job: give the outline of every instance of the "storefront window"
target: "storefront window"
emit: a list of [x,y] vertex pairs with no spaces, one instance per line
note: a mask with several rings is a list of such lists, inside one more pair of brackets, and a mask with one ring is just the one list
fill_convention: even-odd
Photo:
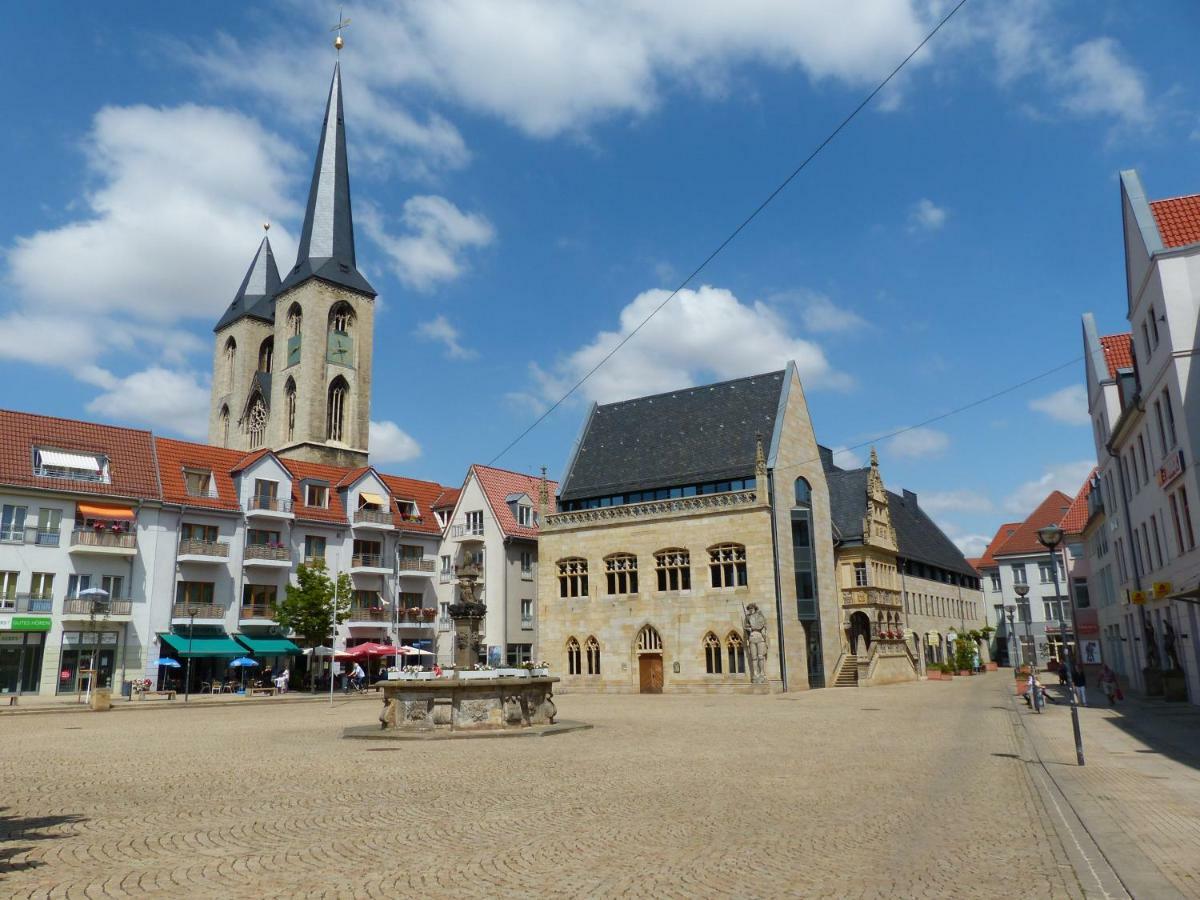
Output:
[[58,693],[73,693],[87,690],[94,659],[95,681],[93,687],[111,687],[118,642],[118,632],[64,632],[59,670]]
[[0,632],[0,694],[25,693],[37,693],[39,686],[43,651],[44,635],[40,633]]

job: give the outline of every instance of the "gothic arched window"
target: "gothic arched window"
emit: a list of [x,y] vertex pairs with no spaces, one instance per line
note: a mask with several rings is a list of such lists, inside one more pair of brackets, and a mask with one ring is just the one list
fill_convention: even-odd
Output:
[[566,649],[567,654],[568,674],[573,675],[577,675],[581,674],[581,653],[579,643],[575,637],[570,637],[567,642]]
[[646,625],[639,632],[637,636],[636,645],[637,650],[641,652],[661,652],[663,647],[661,637],[657,630],[651,625]]
[[560,593],[561,598],[585,597],[588,595],[588,560],[581,558],[566,558],[557,562]]
[[287,435],[289,441],[294,438],[296,407],[296,386],[294,380],[289,378],[285,388],[285,408]]
[[263,340],[260,346],[258,361],[258,372],[271,374],[273,361],[273,335]]
[[811,487],[808,481],[802,477],[798,477],[794,482],[795,505],[800,506],[811,506]]
[[711,587],[718,588],[744,587],[748,584],[745,546],[740,544],[727,543],[709,547]]
[[262,446],[264,442],[268,415],[265,403],[261,396],[256,396],[252,404],[248,415],[247,428],[250,449],[256,449]]
[[730,632],[727,638],[728,664],[728,673],[733,674],[745,674],[745,656],[743,638],[736,632]]
[[228,405],[222,405],[219,415],[219,421],[221,440],[222,446],[228,446],[229,442],[229,425],[230,415]]
[[300,305],[294,302],[289,308],[287,315],[287,333],[288,337],[297,337],[301,334],[302,318],[302,311]]
[[349,334],[354,322],[354,310],[347,302],[338,302],[331,310],[329,318],[329,331]]
[[704,646],[706,670],[706,674],[721,674],[722,670],[722,648],[719,639],[711,631],[704,636]]
[[627,553],[617,553],[604,558],[607,588],[608,595],[634,594],[638,593],[637,556]]
[[236,341],[231,335],[226,342],[223,350],[226,379],[226,390],[233,390],[234,370],[236,361],[237,347]]
[[597,639],[593,636],[589,636],[585,643],[585,647],[587,663],[587,675],[600,675],[600,647]]
[[671,591],[690,590],[690,555],[687,549],[672,548],[658,551],[655,555],[657,582],[657,589],[662,592]]
[[328,399],[327,420],[327,440],[340,442],[345,440],[346,410],[349,391],[349,386],[343,377],[339,376],[330,384]]

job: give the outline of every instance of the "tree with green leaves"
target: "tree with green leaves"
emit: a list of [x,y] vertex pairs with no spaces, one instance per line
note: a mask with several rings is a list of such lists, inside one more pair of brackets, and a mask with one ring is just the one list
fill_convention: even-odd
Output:
[[285,629],[289,629],[311,647],[316,647],[332,641],[333,623],[341,623],[348,617],[352,590],[349,576],[344,573],[337,577],[336,608],[334,582],[327,571],[323,560],[316,560],[311,563],[301,564],[297,570],[297,584],[287,584],[284,600],[273,603],[274,620]]

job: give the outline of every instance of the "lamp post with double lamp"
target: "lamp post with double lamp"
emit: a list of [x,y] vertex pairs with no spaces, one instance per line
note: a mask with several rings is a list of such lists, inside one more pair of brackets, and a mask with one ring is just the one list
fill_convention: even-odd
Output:
[[1070,700],[1072,723],[1078,766],[1085,765],[1074,680],[1075,662],[1072,658],[1071,652],[1066,640],[1065,621],[1062,614],[1062,599],[1059,594],[1059,583],[1057,573],[1057,560],[1055,552],[1063,537],[1062,528],[1052,524],[1038,530],[1038,540],[1049,552],[1056,603],[1059,615],[1059,636],[1064,658],[1068,665],[1067,669],[1069,685],[1068,693]]
[[[1030,666],[1030,673],[1032,674],[1036,668],[1037,658],[1036,649],[1033,638],[1031,626],[1031,612],[1027,604],[1025,614],[1023,618],[1028,642],[1029,652],[1033,658],[1024,661]],[[1016,584],[1014,589],[1018,596],[1024,601],[1027,596],[1030,589],[1027,584]]]
[[1019,643],[1015,631],[1014,621],[1016,610],[1015,605],[1007,605],[1005,609],[1008,625],[1008,633],[1012,648],[1011,662],[1014,670],[1018,669],[1020,665]]
[[191,606],[188,610],[189,621],[188,652],[187,664],[185,678],[185,703],[190,701],[190,676],[192,661],[193,642],[194,630],[194,621],[199,609]]

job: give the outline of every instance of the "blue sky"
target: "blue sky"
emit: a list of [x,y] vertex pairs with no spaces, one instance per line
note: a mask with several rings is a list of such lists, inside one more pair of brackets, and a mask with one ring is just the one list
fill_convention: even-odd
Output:
[[[388,470],[457,484],[469,462],[486,462],[706,255],[923,36],[947,2],[477,3],[453,3],[352,5],[342,62],[360,267],[378,288],[373,455]],[[1200,79],[1190,65],[1200,10],[1187,2],[1155,4],[1152,18],[1130,4],[969,2],[942,34],[765,213],[590,384],[499,462],[514,469],[561,468],[590,398],[607,400],[771,369],[797,358],[820,442],[845,447],[926,419],[1081,355],[1080,313],[1094,310],[1104,334],[1126,328],[1117,171],[1137,167],[1152,198],[1200,191]],[[213,322],[230,301],[268,221],[282,269],[292,257],[333,59],[329,30],[338,10],[287,1],[273,4],[33,4],[5,55],[9,100],[0,158],[8,177],[0,210],[0,373],[5,407],[122,423],[193,438],[204,435]],[[1079,363],[1016,393],[879,446],[886,483],[913,490],[969,552],[1002,521],[1026,514],[1051,487],[1076,491],[1092,454]]]

